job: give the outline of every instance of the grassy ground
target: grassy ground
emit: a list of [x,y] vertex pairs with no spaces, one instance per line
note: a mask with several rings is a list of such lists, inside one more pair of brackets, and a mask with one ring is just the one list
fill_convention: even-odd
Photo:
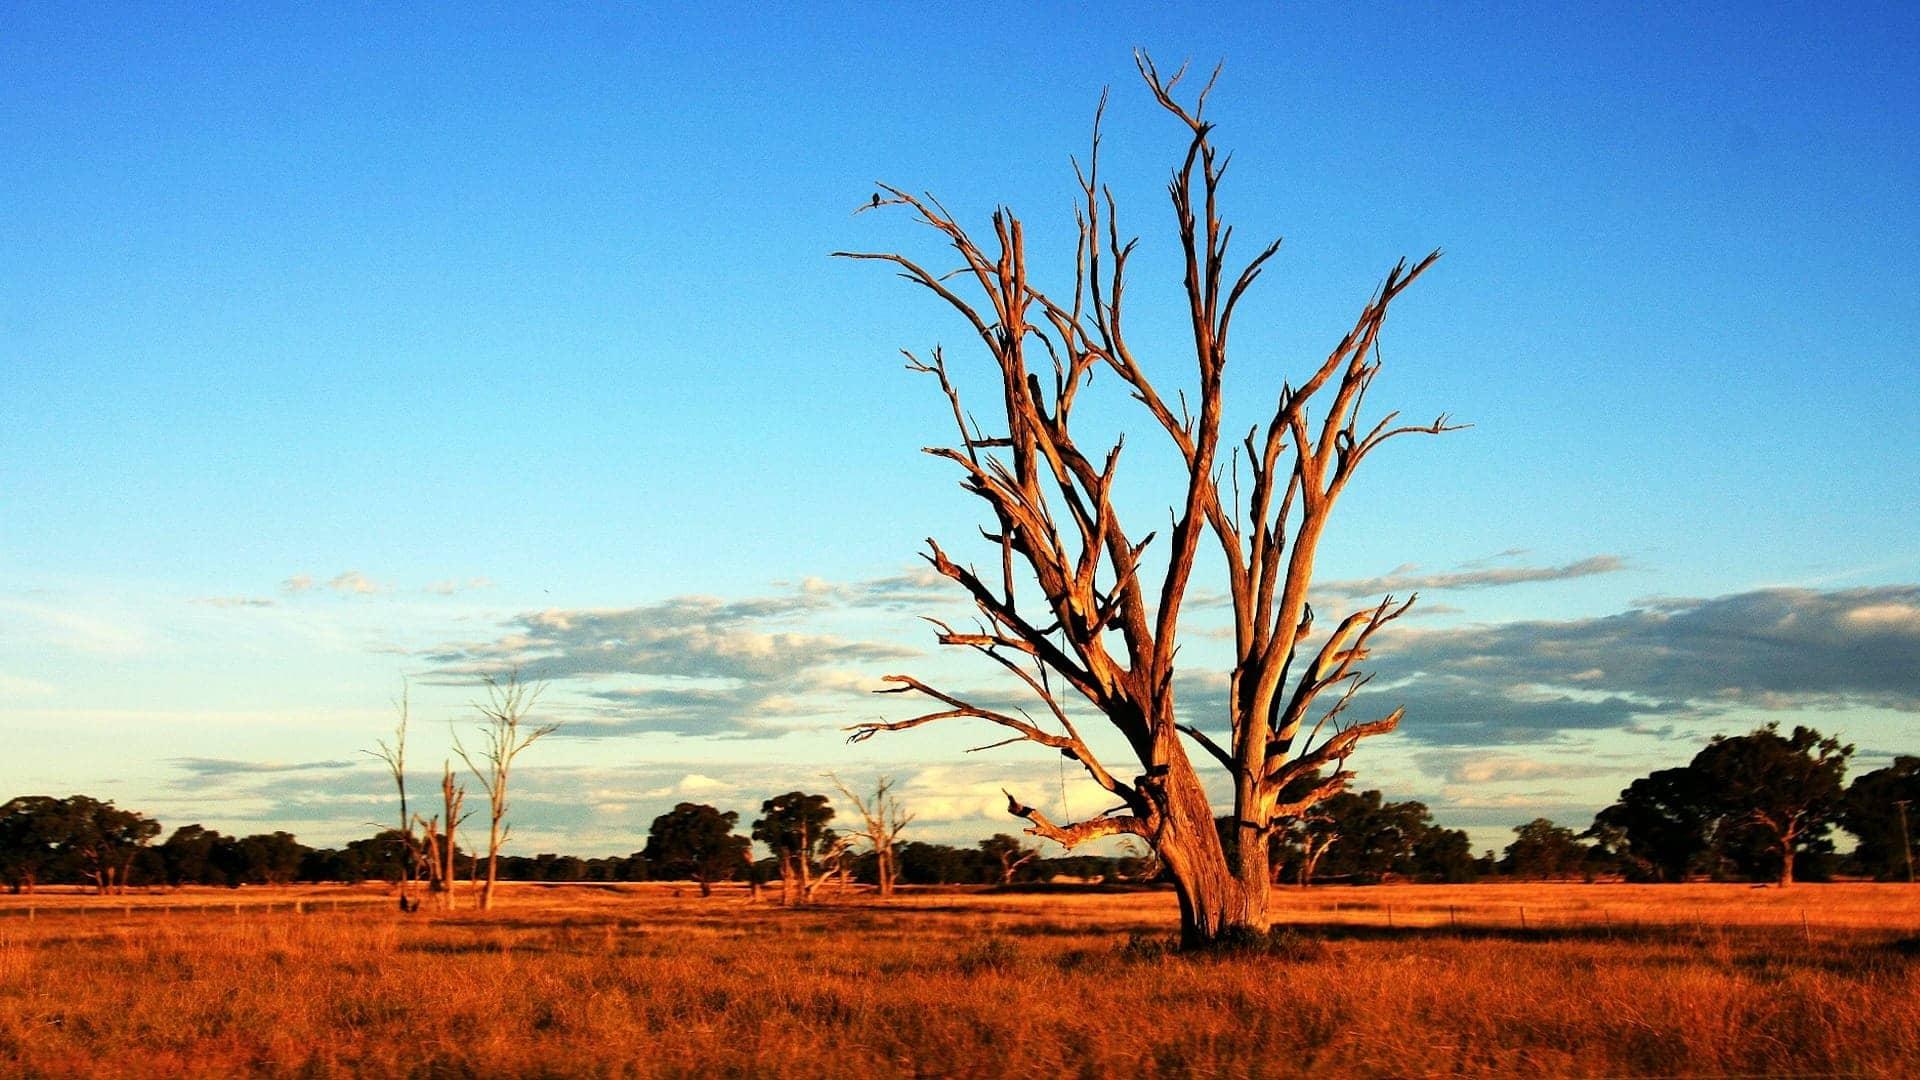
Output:
[[510,887],[495,913],[399,916],[372,890],[193,892],[107,899],[48,896],[0,900],[0,1075],[826,1076],[1437,1075],[1920,1075],[1920,892],[1900,886],[1658,887],[1564,885],[1323,889],[1283,894],[1300,927],[1265,954],[1194,958],[1167,952],[1174,907],[1167,893],[912,893],[886,905],[859,899],[793,912],[731,894],[704,900],[663,887]]

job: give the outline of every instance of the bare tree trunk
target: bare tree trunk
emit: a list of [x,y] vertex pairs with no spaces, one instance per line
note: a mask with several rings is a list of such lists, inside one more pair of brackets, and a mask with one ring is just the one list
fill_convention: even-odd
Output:
[[444,834],[440,832],[437,818],[424,823],[431,891],[440,893],[442,909],[450,911],[456,907],[455,885],[457,880],[457,826],[466,819],[462,809],[465,793],[465,786],[456,784],[450,763],[444,763],[442,784],[443,810],[447,824]]
[[1173,743],[1164,783],[1154,795],[1162,803],[1165,827],[1157,849],[1175,886],[1181,913],[1181,940],[1184,947],[1203,946],[1236,934],[1266,932],[1269,925],[1268,904],[1269,890],[1264,857],[1257,862],[1260,875],[1251,889],[1227,860],[1200,780],[1177,743]]
[[484,911],[491,909],[497,878],[498,863],[497,862],[500,844],[500,820],[495,816],[490,827],[489,845],[486,863],[486,877],[480,893],[480,909]]
[[1306,839],[1303,863],[1299,882],[1302,887],[1309,887],[1317,871],[1317,866],[1326,852],[1338,838],[1337,835],[1330,835],[1317,840],[1310,836]]
[[812,843],[810,829],[804,821],[800,825],[801,847],[795,858],[798,886],[798,899],[801,904],[807,903],[812,897],[811,868]]
[[799,870],[796,864],[797,856],[789,853],[782,855],[780,861],[781,885],[781,906],[794,906],[796,902],[797,883],[799,878]]

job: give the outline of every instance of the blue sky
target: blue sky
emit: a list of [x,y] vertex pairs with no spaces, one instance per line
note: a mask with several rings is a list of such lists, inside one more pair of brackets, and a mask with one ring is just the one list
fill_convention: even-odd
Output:
[[[15,5],[0,43],[0,728],[12,733],[0,793],[87,791],[184,822],[340,841],[385,814],[377,776],[355,753],[384,730],[402,676],[415,678],[419,758],[436,762],[485,662],[550,662],[549,706],[571,726],[528,760],[523,843],[549,850],[633,851],[651,816],[690,794],[739,810],[825,773],[902,776],[931,836],[964,840],[1012,825],[996,809],[1003,777],[1073,799],[1050,761],[965,755],[966,734],[915,733],[844,749],[832,726],[873,714],[862,688],[897,667],[985,678],[933,655],[916,613],[953,608],[912,574],[922,537],[965,542],[975,510],[918,447],[943,436],[943,402],[898,367],[896,349],[966,341],[945,313],[874,267],[830,261],[836,248],[933,250],[902,217],[850,214],[879,179],[932,192],[975,221],[1003,202],[1026,219],[1038,273],[1070,270],[1072,175],[1101,87],[1112,86],[1104,165],[1141,244],[1134,330],[1169,385],[1184,376],[1163,179],[1182,143],[1133,76],[1129,49],[1227,64],[1210,110],[1235,158],[1226,211],[1246,235],[1284,235],[1284,249],[1240,320],[1229,392],[1248,423],[1284,379],[1325,351],[1394,258],[1443,246],[1448,255],[1396,308],[1378,400],[1473,422],[1471,431],[1383,452],[1345,503],[1320,565],[1326,580],[1425,584],[1429,607],[1382,670],[1413,707],[1404,732],[1357,759],[1362,784],[1425,800],[1485,844],[1536,812],[1578,824],[1623,784],[1716,731],[1812,720],[1876,753],[1920,748],[1920,513],[1920,294],[1905,263],[1920,243],[1920,19],[1907,7],[1693,9],[1666,13],[1063,6],[968,16],[919,8],[213,11]],[[1142,515],[1162,504],[1166,465],[1149,451],[1129,462]],[[650,645],[617,665],[566,663],[595,634]],[[1116,402],[1096,417],[1144,437],[1143,419]],[[1545,655],[1620,658],[1555,669]]]

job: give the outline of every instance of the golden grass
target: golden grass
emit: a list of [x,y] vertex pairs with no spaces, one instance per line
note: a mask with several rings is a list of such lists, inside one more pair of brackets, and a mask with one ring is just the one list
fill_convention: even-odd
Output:
[[[402,918],[374,890],[266,891],[214,891],[103,899],[44,897],[0,902],[0,1074],[38,1076],[272,1075],[531,1076],[917,1076],[1920,1075],[1920,894],[1900,886],[1666,887],[1556,885],[1323,889],[1281,895],[1303,928],[1270,954],[1191,958],[1165,952],[1174,910],[1168,894],[910,892],[886,906],[863,899],[789,912],[730,893],[706,901],[663,887],[511,887],[496,913]],[[194,913],[184,903],[228,904]]]

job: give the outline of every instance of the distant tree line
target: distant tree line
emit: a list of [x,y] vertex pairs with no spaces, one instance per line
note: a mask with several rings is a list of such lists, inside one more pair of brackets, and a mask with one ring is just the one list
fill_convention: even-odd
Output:
[[[389,829],[335,848],[312,848],[285,831],[235,837],[195,824],[181,826],[163,840],[159,821],[87,795],[65,797],[21,796],[0,804],[0,883],[19,894],[47,885],[86,885],[105,895],[135,887],[200,885],[230,887],[300,883],[400,882],[418,857],[422,836]],[[748,837],[734,833],[739,814],[685,802],[654,820],[645,848],[627,855],[590,858],[554,853],[498,856],[498,880],[551,882],[693,881],[709,889],[713,883],[791,881],[796,901],[808,882],[841,880],[878,885],[882,862],[873,850],[856,851],[827,825],[834,813],[821,796],[795,792],[768,800],[754,829],[774,854],[755,862]],[[1156,870],[1140,856],[1080,856],[1046,859],[1018,838],[1001,834],[970,848],[908,840],[890,852],[894,882],[918,885],[1016,883],[1067,877],[1081,881],[1149,879]],[[455,847],[452,868],[461,879],[485,878],[487,858]]]
[[[1774,724],[1740,736],[1716,736],[1686,764],[1640,777],[1580,833],[1541,818],[1514,828],[1515,840],[1496,858],[1491,851],[1475,857],[1467,833],[1436,824],[1427,806],[1417,801],[1388,802],[1379,791],[1343,792],[1275,825],[1268,835],[1270,865],[1276,883],[1466,882],[1493,875],[1532,879],[1622,877],[1632,881],[1823,880],[1839,873],[1883,880],[1912,880],[1912,825],[1907,815],[1920,802],[1920,757],[1900,756],[1890,765],[1844,782],[1852,748],[1807,727],[1783,735]],[[784,903],[805,903],[837,881],[890,886],[1153,881],[1163,873],[1143,848],[1110,855],[1044,856],[1021,837],[998,833],[970,847],[901,839],[897,836],[910,817],[891,796],[884,777],[873,799],[865,801],[839,785],[865,824],[845,831],[834,829],[835,808],[825,795],[794,791],[763,801],[760,817],[741,835],[739,813],[683,802],[653,820],[643,848],[625,856],[521,855],[482,851],[477,859],[443,835],[445,873],[467,880],[485,880],[489,853],[496,853],[498,879],[548,882],[692,881],[707,893],[716,882],[778,883]],[[402,881],[423,858],[421,833],[390,829],[336,848],[311,848],[284,831],[232,837],[196,824],[181,826],[160,842],[161,824],[142,814],[87,796],[18,796],[0,805],[0,882],[14,892],[31,892],[38,885],[87,885],[102,894],[136,885],[256,885],[294,882]],[[1858,841],[1850,854],[1838,855],[1833,830],[1844,829]],[[1228,818],[1218,821],[1222,841],[1230,846],[1241,833]],[[763,844],[768,857],[755,861],[752,842]]]
[[[1680,882],[1697,879],[1772,882],[1819,881],[1842,875],[1889,881],[1913,881],[1913,839],[1908,814],[1920,798],[1920,757],[1899,756],[1888,766],[1845,780],[1853,748],[1803,725],[1784,735],[1774,723],[1741,736],[1716,736],[1685,765],[1659,770],[1634,781],[1579,835],[1542,818],[1519,827],[1498,868],[1516,876],[1544,878],[1614,874],[1636,882]],[[1833,838],[1837,827],[1857,840],[1852,852],[1840,854]]]

